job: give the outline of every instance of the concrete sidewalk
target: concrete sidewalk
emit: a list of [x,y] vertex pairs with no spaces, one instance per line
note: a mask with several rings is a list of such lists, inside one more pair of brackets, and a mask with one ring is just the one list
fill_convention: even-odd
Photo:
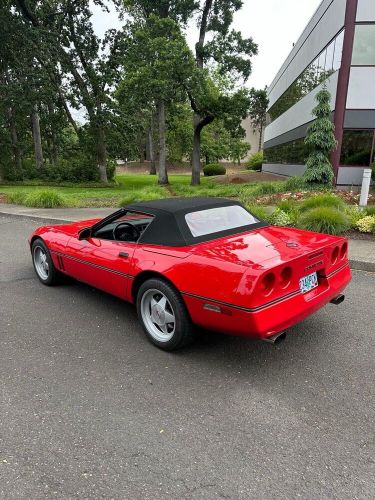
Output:
[[99,218],[103,218],[117,210],[114,208],[58,208],[54,209],[32,208],[17,205],[0,203],[0,213],[10,215],[22,216],[27,217],[50,220],[56,221],[69,222],[88,219]]
[[[77,208],[43,209],[29,208],[21,206],[9,204],[0,204],[0,214],[33,218],[47,221],[68,222],[96,218],[102,218],[114,212],[115,208]],[[349,239],[349,253],[351,268],[371,272],[375,272],[375,242],[363,240]]]

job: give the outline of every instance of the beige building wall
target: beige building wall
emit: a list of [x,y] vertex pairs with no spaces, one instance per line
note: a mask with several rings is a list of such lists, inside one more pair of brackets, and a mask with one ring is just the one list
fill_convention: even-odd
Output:
[[[246,141],[251,145],[251,149],[249,152],[248,157],[255,153],[259,151],[259,133],[258,131],[254,132],[252,124],[250,118],[245,118],[242,123],[242,127],[245,129],[246,135]],[[263,148],[263,143],[264,137],[262,137],[262,146]]]

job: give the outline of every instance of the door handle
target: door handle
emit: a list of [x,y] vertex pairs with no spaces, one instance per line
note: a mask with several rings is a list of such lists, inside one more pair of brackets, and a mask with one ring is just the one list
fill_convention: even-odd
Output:
[[130,255],[126,252],[119,252],[119,257],[126,258],[130,257],[128,256]]

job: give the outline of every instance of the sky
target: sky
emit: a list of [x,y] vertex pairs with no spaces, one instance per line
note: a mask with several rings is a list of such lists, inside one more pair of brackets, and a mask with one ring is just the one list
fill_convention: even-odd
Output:
[[[243,7],[235,16],[233,26],[236,30],[241,31],[244,37],[251,37],[258,45],[258,55],[253,58],[253,70],[248,82],[249,87],[262,88],[271,83],[278,70],[286,58],[311,17],[322,0],[243,0]],[[113,8],[110,13],[104,13],[100,8],[92,5],[94,29],[100,37],[107,29],[120,27],[120,22]],[[187,30],[187,39],[190,46],[194,46],[197,36],[196,28],[193,23]]]

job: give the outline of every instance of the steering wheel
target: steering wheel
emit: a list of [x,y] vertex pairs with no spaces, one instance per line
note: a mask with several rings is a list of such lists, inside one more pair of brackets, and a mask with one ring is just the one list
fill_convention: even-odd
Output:
[[113,238],[116,242],[117,240],[121,241],[122,240],[118,238],[118,232],[121,227],[130,227],[133,233],[134,240],[137,241],[141,235],[140,231],[137,227],[132,224],[128,222],[120,222],[113,230]]

